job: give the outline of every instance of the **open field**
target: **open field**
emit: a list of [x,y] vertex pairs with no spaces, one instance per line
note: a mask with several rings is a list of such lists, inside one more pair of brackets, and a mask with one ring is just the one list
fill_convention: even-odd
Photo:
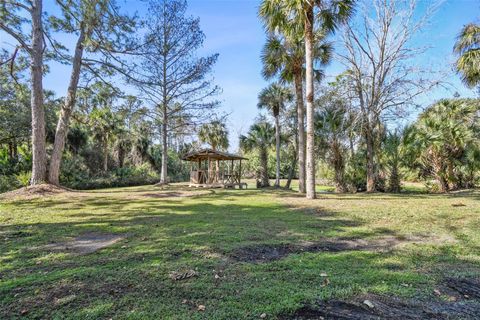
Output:
[[[37,198],[0,200],[0,318],[141,319],[320,319],[314,307],[351,308],[358,314],[370,312],[362,301],[369,300],[375,305],[372,312],[389,306],[395,311],[399,304],[392,305],[392,301],[415,301],[437,312],[438,317],[469,318],[479,310],[480,238],[480,191],[467,191],[444,195],[430,195],[419,192],[398,195],[384,194],[319,194],[319,199],[308,202],[295,192],[276,190],[190,190],[181,185],[173,185],[165,189],[149,186],[81,192],[65,192]],[[411,318],[423,315],[410,306]],[[354,303],[345,307],[340,300]],[[424,319],[434,315],[427,312]]]

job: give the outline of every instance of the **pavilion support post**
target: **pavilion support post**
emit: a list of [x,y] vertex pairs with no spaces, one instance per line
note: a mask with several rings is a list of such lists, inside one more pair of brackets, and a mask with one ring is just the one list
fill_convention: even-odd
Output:
[[207,175],[207,179],[208,183],[211,183],[211,175],[210,177],[211,171],[211,164],[210,157],[208,157],[207,160],[208,164]]
[[242,161],[240,158],[239,167],[239,172],[238,179],[238,183],[241,183],[242,167]]

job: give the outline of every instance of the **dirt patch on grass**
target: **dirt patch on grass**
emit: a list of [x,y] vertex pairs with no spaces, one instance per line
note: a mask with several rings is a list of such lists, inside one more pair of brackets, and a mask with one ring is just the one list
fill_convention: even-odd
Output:
[[291,254],[296,254],[304,252],[330,252],[361,251],[368,251],[383,252],[391,250],[407,244],[421,242],[426,243],[436,242],[437,239],[414,237],[403,237],[386,236],[370,240],[362,239],[336,238],[323,240],[316,242],[305,242],[294,244],[267,244],[248,246],[239,248],[230,253],[228,256],[236,261],[247,262],[266,262],[280,259]]
[[136,285],[131,283],[127,280],[117,281],[99,281],[95,283],[88,283],[70,279],[66,279],[44,287],[33,295],[25,288],[18,287],[9,293],[15,297],[14,303],[9,304],[2,310],[0,310],[0,318],[5,319],[17,318],[18,316],[29,317],[37,319],[48,319],[52,318],[51,313],[60,309],[64,308],[72,310],[89,304],[92,299],[116,299],[133,292],[137,291]]
[[459,294],[461,297],[459,298],[472,299],[480,299],[480,279],[464,278],[459,279],[455,278],[447,278],[445,282],[445,286]]
[[70,241],[58,243],[54,243],[41,247],[41,249],[50,251],[59,252],[68,252],[76,254],[87,254],[92,253],[112,245],[124,239],[127,236],[123,234],[117,234],[103,233],[94,232],[81,235]]
[[0,194],[0,199],[4,199],[8,200],[13,199],[29,199],[60,194],[62,193],[75,192],[74,190],[62,187],[49,184],[42,184],[38,185],[25,187],[15,190]]
[[347,319],[353,320],[368,319],[396,319],[400,320],[409,319],[477,319],[480,312],[480,301],[456,301],[452,302],[444,301],[432,301],[404,300],[399,298],[374,295],[365,295],[349,301],[336,300],[324,301],[320,301],[316,304],[303,306],[292,314],[279,316],[279,318],[285,320]]

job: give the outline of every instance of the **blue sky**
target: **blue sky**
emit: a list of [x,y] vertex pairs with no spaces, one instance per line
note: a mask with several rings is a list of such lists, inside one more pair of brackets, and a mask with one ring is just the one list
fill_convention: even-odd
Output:
[[[268,83],[261,78],[261,70],[260,53],[265,40],[265,34],[260,21],[257,16],[257,12],[260,1],[250,0],[190,0],[188,10],[191,15],[200,17],[202,28],[206,36],[204,47],[199,53],[204,54],[219,53],[219,59],[214,71],[215,82],[224,90],[220,98],[222,102],[222,109],[230,115],[229,120],[232,150],[236,149],[238,141],[238,135],[246,132],[258,112],[256,105],[258,92]],[[430,23],[415,40],[419,43],[426,44],[433,46],[424,56],[417,58],[423,63],[443,67],[446,71],[451,70],[451,66],[454,60],[452,49],[456,36],[464,24],[475,21],[479,22],[480,4],[479,0],[448,0],[443,3]],[[45,78],[45,88],[53,90],[60,96],[65,94],[68,78],[69,66],[56,66]],[[464,95],[472,96],[474,93],[463,86],[456,75],[452,71],[446,79],[454,86],[449,90],[439,89],[430,93],[421,100],[426,104],[442,97],[451,97],[453,92],[457,91]],[[118,1],[125,9],[132,13],[138,10],[142,10],[143,4],[135,0]],[[336,63],[332,63],[326,70],[327,76],[332,77],[342,71],[342,67]],[[419,13],[432,1],[426,0],[420,0]],[[45,0],[45,10],[51,10],[54,0]],[[73,48],[73,39],[66,39],[67,45]],[[0,38],[1,44],[6,38]]]

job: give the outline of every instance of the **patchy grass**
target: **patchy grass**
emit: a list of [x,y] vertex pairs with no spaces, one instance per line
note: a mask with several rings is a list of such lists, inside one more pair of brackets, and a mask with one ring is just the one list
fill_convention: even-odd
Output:
[[[305,305],[323,299],[348,299],[366,294],[395,296],[403,298],[449,300],[443,289],[444,278],[478,276],[480,269],[480,191],[469,191],[446,195],[430,195],[419,192],[399,195],[377,194],[320,194],[318,200],[308,201],[293,192],[278,190],[189,190],[180,184],[162,189],[150,186],[64,193],[31,199],[0,200],[0,318],[143,319],[255,319],[265,312],[268,320],[291,314]],[[69,249],[69,244],[93,234],[114,236],[118,234],[121,239],[97,250],[86,252]],[[261,252],[253,261],[238,258],[238,252]],[[381,244],[386,238],[396,242],[382,250],[369,244]],[[271,256],[268,248],[273,248],[281,254]],[[177,274],[181,280],[172,280],[172,274]],[[327,250],[335,245],[343,250]],[[262,260],[262,250],[269,259]],[[321,249],[313,250],[315,244]]]

